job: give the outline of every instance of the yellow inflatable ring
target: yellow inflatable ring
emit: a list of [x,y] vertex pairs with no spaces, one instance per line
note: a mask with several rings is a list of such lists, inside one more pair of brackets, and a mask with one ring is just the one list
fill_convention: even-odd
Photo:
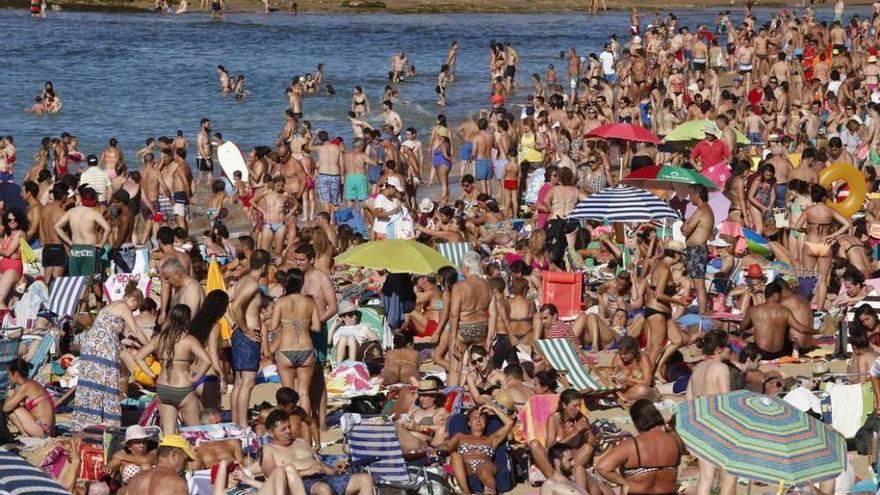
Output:
[[833,183],[839,181],[846,182],[849,188],[849,195],[843,202],[836,202],[832,199],[827,200],[827,205],[834,209],[844,217],[849,218],[855,213],[860,210],[864,202],[867,190],[867,185],[864,177],[860,171],[852,165],[844,164],[834,164],[823,169],[819,175],[819,184],[826,189],[830,189]]

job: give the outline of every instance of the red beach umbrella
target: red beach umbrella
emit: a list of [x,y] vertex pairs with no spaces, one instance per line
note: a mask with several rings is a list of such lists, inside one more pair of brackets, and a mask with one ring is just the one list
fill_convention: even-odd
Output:
[[618,139],[628,141],[645,142],[657,144],[662,142],[657,136],[647,129],[643,127],[625,123],[612,123],[599,126],[593,129],[587,133],[587,137],[596,137],[608,139]]

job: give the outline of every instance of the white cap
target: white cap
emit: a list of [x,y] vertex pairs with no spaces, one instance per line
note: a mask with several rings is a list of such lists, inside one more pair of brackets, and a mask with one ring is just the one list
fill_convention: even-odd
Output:
[[719,237],[717,237],[712,240],[708,242],[708,245],[716,247],[729,247],[730,245],[728,242],[723,239]]
[[433,211],[435,207],[433,201],[429,198],[423,198],[419,204],[419,210],[423,213],[429,213]]
[[404,192],[404,188],[403,188],[399,178],[395,176],[390,176],[386,178],[385,183],[386,185],[390,185],[400,192]]
[[632,42],[632,43],[636,44],[640,44],[642,41],[641,37],[637,35],[633,37]]

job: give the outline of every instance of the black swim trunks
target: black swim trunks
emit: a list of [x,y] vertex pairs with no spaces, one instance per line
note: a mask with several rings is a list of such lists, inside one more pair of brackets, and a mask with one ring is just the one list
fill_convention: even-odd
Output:
[[62,244],[48,244],[43,247],[42,254],[42,264],[44,268],[55,267],[66,267],[68,262],[67,252]]
[[196,159],[196,165],[198,170],[202,172],[214,172],[214,166],[212,158],[204,158],[200,157]]
[[513,79],[515,76],[516,70],[516,66],[512,65],[507,65],[505,68],[504,73],[504,77]]
[[685,253],[685,260],[688,276],[689,278],[696,279],[704,279],[706,274],[708,259],[708,249],[706,245],[697,245],[693,246],[687,246]]
[[791,356],[793,349],[793,345],[787,334],[784,340],[783,347],[778,351],[773,352],[764,350],[759,347],[757,348],[761,359],[766,361],[779,359],[786,356]]

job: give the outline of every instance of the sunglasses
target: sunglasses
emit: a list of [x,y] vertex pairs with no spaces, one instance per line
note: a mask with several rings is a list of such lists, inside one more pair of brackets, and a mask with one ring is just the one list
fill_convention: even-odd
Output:
[[470,363],[472,365],[476,365],[484,361],[486,357],[487,356],[481,356],[471,360]]
[[340,315],[340,317],[345,318],[350,317],[354,317],[357,315],[354,313],[348,313]]

